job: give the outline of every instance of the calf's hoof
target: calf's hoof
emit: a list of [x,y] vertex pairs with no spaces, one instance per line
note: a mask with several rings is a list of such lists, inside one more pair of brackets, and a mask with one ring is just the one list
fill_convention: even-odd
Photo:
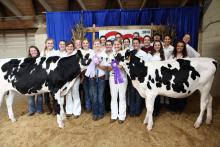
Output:
[[13,118],[11,119],[10,119],[12,123],[15,123],[17,121],[15,120],[17,119]]
[[195,122],[194,124],[194,128],[196,128],[196,129],[200,127],[201,123],[199,122]]
[[152,129],[152,126],[149,126],[148,124],[147,129],[149,131],[153,130]]

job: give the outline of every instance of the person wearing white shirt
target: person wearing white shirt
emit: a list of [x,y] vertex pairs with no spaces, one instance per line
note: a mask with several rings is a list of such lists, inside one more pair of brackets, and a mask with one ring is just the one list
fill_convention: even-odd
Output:
[[[162,43],[159,41],[155,41],[153,45],[154,50],[152,52],[152,58],[149,60],[154,61],[161,61],[165,60],[164,52]],[[153,115],[156,116],[159,114],[160,109],[160,105],[161,97],[159,96],[157,96],[155,100],[154,107]]]
[[128,38],[124,38],[123,41],[123,47],[122,45],[123,50],[125,50],[131,48],[130,43],[130,39]]
[[[106,112],[108,112],[112,109],[110,108],[111,100],[110,87],[109,80],[110,72],[107,70],[105,70],[105,89],[104,93],[105,103],[105,108]],[[111,40],[107,40],[105,44],[105,52],[107,55],[108,60],[107,58],[108,61],[110,57],[113,52],[113,42]]]
[[[118,123],[120,124],[124,122],[126,117],[126,98],[127,80],[127,75],[122,67],[115,62],[115,63],[111,61],[115,61],[115,58],[122,48],[122,44],[120,40],[115,40],[113,44],[115,50],[110,56],[108,62],[108,69],[110,72],[109,82],[110,86],[111,98],[111,118],[110,123],[112,123],[116,121],[118,118]],[[117,75],[121,77],[116,77],[116,75],[114,74],[119,74]],[[114,73],[116,72],[120,72],[119,73]],[[120,78],[120,80],[118,79],[116,78]],[[119,69],[118,70],[118,71],[115,70]],[[115,64],[117,65],[112,65]],[[118,99],[119,96],[119,101]]]
[[59,55],[62,57],[66,56],[66,44],[64,40],[60,40],[59,43],[59,53],[60,51]]
[[200,55],[193,47],[189,45],[190,39],[191,41],[191,36],[187,33],[186,33],[183,38],[183,42],[184,41],[186,45],[186,49],[187,51],[188,57],[193,58],[200,57]]
[[170,35],[165,35],[164,38],[163,50],[164,52],[165,60],[169,59],[173,52],[174,48],[171,44],[172,40],[172,39]]
[[[74,118],[78,118],[80,116],[81,112],[81,103],[79,93],[80,76],[76,77],[75,81],[72,87],[69,91],[66,96],[66,114],[69,116],[73,115]],[[74,49],[73,44],[72,42],[68,42],[67,44],[66,42],[66,50],[67,56],[70,56],[77,53],[77,51],[78,50]]]
[[[101,47],[101,43],[99,39],[96,39],[93,44],[93,48],[94,48],[90,55],[90,56],[92,59],[92,61],[88,67],[86,71],[85,76],[89,77],[90,97],[91,95],[92,103],[92,111],[93,115],[92,118],[95,122],[96,121],[103,118],[104,117],[105,107],[104,97],[105,79],[105,72],[107,65],[107,56],[105,52]],[[90,67],[93,67],[93,69],[90,69]]]
[[[128,85],[129,97],[128,95],[129,101],[129,112],[131,117],[138,116],[141,114],[142,110],[142,106],[143,100],[136,89],[133,86],[130,79],[128,79]],[[146,53],[147,52],[142,51],[141,48],[140,43],[141,43],[140,39],[136,38],[135,38],[132,40],[133,50],[137,50],[137,53],[134,55],[140,58],[145,61],[149,61],[151,57],[151,55]]]
[[[92,102],[91,97],[89,91],[90,87],[89,86],[89,77],[85,76],[85,71],[83,71],[81,75],[82,84],[84,92],[84,98],[85,108],[87,112],[90,112],[92,109]],[[84,39],[82,42],[82,49],[80,50],[83,56],[84,56],[89,53],[90,55],[92,51],[89,47],[89,43],[88,39]]]
[[[43,51],[41,51],[40,56],[47,57],[55,56],[59,56],[59,51],[54,49],[54,40],[51,38],[47,38],[45,42],[45,47]],[[45,104],[47,105],[49,111],[48,114],[54,113],[52,114],[56,115],[58,111],[57,104],[58,106],[57,102],[53,96],[52,95],[53,101],[53,110],[50,103],[50,98],[49,93],[44,93]]]
[[[178,41],[176,45],[171,58],[169,59],[177,59],[186,58],[188,57],[186,48],[186,44],[182,41]],[[169,106],[170,110],[176,112],[181,113],[184,109],[186,106],[187,102],[187,98],[178,99],[170,98],[169,103],[170,101]]]

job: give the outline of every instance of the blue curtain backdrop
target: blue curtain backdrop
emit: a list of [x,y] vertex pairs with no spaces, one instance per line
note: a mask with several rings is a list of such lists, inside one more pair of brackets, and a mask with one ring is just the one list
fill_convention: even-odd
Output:
[[[71,11],[63,12],[47,12],[46,15],[47,29],[47,33],[49,38],[53,38],[55,41],[55,48],[58,48],[58,44],[60,40],[64,40],[68,41],[71,40],[71,29],[79,22],[81,17],[83,18],[83,22],[85,27],[92,27],[93,24],[96,24],[96,26],[115,26],[138,25],[152,25],[150,24],[159,25],[165,25],[174,26],[176,30],[177,34],[177,40],[181,39],[185,33],[189,33],[191,36],[191,44],[196,50],[197,48],[198,36],[200,12],[200,7],[196,6],[194,7],[189,7],[167,8],[157,8],[137,10],[127,10],[115,9],[111,10],[89,11],[77,11],[69,12]],[[86,36],[90,41],[92,38],[92,34],[87,32]],[[98,34],[95,35],[98,37]]]

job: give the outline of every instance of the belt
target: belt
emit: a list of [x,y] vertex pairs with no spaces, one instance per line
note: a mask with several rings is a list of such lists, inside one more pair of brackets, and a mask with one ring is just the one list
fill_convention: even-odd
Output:
[[105,75],[98,77],[93,77],[93,79],[100,79],[105,80]]

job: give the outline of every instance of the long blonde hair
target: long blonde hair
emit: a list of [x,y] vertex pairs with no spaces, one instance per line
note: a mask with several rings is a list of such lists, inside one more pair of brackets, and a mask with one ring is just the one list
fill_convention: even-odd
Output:
[[47,38],[45,41],[45,46],[43,55],[46,56],[46,52],[47,48],[46,43],[49,41],[53,41],[54,44],[54,40],[51,38]]

